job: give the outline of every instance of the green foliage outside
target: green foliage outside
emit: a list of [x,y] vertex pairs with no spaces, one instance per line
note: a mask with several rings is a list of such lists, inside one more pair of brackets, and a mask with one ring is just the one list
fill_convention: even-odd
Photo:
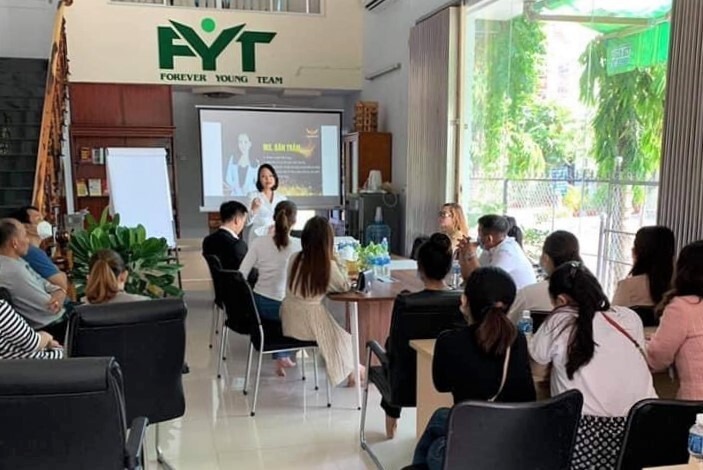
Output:
[[83,297],[89,271],[89,262],[94,253],[103,249],[111,249],[120,254],[126,265],[129,275],[125,288],[125,292],[157,298],[167,296],[182,297],[183,291],[176,286],[176,278],[182,266],[173,262],[169,255],[166,238],[147,238],[145,228],[141,225],[134,227],[121,227],[118,213],[109,221],[107,207],[97,222],[90,214],[86,217],[86,230],[72,235],[69,245],[73,255],[74,266],[72,272],[73,281],[79,298]]

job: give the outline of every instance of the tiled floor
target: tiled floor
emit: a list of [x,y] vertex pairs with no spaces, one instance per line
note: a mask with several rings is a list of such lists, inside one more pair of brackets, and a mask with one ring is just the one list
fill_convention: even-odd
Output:
[[[183,277],[189,311],[188,323],[187,358],[191,372],[184,377],[187,408],[183,418],[162,425],[161,432],[162,447],[168,460],[178,469],[371,469],[376,467],[359,447],[358,438],[360,412],[356,410],[354,390],[340,387],[333,390],[332,408],[326,408],[325,375],[320,367],[320,391],[314,391],[312,361],[308,359],[307,382],[300,381],[300,364],[284,378],[275,377],[270,359],[265,356],[256,416],[249,417],[249,408],[254,391],[247,396],[242,395],[243,377],[245,372],[247,343],[244,337],[231,333],[225,373],[220,381],[216,377],[217,356],[214,349],[208,349],[212,297],[209,288],[207,271],[196,250],[182,252],[182,261],[186,266]],[[367,437],[386,469],[397,469],[409,464],[415,443],[415,409],[404,410],[395,439],[387,441],[384,435],[384,416],[379,404],[380,396],[372,388],[367,424]],[[153,433],[149,433],[150,468],[155,468],[155,453],[153,449]]]

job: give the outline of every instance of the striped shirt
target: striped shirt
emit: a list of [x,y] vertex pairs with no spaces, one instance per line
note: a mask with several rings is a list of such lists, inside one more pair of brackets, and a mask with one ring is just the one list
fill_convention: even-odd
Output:
[[26,321],[15,311],[13,307],[4,300],[0,300],[0,359],[20,359],[24,358],[35,359],[59,359],[63,357],[63,349],[42,350],[38,350],[41,339],[39,334],[30,328]]

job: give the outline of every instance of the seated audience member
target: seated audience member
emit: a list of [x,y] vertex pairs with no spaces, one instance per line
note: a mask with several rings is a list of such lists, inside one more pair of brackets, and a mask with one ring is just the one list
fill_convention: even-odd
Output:
[[517,323],[521,317],[522,310],[549,311],[553,309],[549,292],[549,275],[565,262],[574,261],[581,262],[578,239],[571,233],[566,231],[554,231],[544,241],[540,264],[542,268],[547,275],[547,279],[538,283],[529,285],[519,290],[509,313],[509,317],[513,323]]
[[452,250],[456,250],[460,241],[464,238],[469,236],[469,228],[461,205],[457,203],[445,203],[442,207],[438,215],[439,216],[438,223],[440,232],[445,234],[450,238],[452,246]]
[[[441,392],[452,392],[454,404],[467,400],[480,400],[504,402],[520,402],[535,401],[536,395],[531,373],[527,343],[526,339],[507,318],[506,314],[516,295],[515,284],[509,275],[501,268],[487,267],[476,269],[468,278],[461,301],[461,308],[469,325],[460,329],[442,333],[436,341],[433,362],[433,379],[435,388]],[[432,470],[443,468],[449,412],[450,408],[440,408],[433,415],[418,443],[414,454],[413,465],[426,465]]]
[[677,395],[677,399],[690,400],[703,400],[703,326],[703,240],[685,246],[678,257],[672,290],[666,294],[660,308],[663,312],[659,326],[647,347],[647,354],[650,367],[656,371],[664,370],[671,365],[675,365],[680,385]]
[[626,417],[631,407],[639,400],[656,397],[652,378],[644,354],[644,333],[641,320],[636,313],[624,307],[611,307],[596,278],[578,262],[568,262],[557,268],[550,276],[549,291],[555,309],[534,335],[529,345],[531,357],[537,365],[536,370],[538,377],[551,364],[550,387],[553,396],[572,389],[578,389],[584,396],[583,408],[572,460],[571,469],[615,468],[624,432]]
[[[466,238],[461,242],[459,250],[459,260],[461,265],[463,278],[467,279],[472,272],[480,267],[498,267],[504,270],[511,276],[517,287],[519,289],[536,282],[536,276],[531,263],[522,249],[515,239],[507,235],[510,225],[505,217],[497,215],[485,215],[479,219],[478,233],[479,231],[478,243],[473,243],[470,238]],[[480,257],[476,256],[479,245],[482,249]]]
[[42,214],[36,207],[30,206],[19,208],[10,216],[24,225],[28,235],[30,243],[29,249],[27,253],[23,258],[31,267],[45,279],[65,290],[68,290],[68,280],[66,274],[62,272],[58,268],[47,254],[41,247],[42,242],[53,235],[53,230],[50,224],[44,220]]
[[516,219],[514,217],[505,215],[505,217],[508,222],[509,226],[508,232],[506,236],[514,238],[517,244],[523,247],[523,232],[517,223]]
[[124,289],[128,276],[128,272],[124,262],[119,254],[112,250],[107,249],[96,252],[90,260],[90,270],[85,291],[86,301],[89,304],[104,304],[129,302],[145,300],[149,300],[149,298],[144,296],[126,293]]
[[[254,289],[254,297],[259,314],[262,319],[280,322],[280,307],[286,292],[286,281],[288,261],[292,254],[301,251],[301,244],[300,239],[291,237],[290,233],[297,220],[297,207],[292,201],[282,201],[277,204],[274,211],[274,235],[254,238],[240,268],[242,275],[246,278],[254,267],[258,270],[258,279]],[[285,368],[294,367],[295,363],[291,359],[295,353],[291,352],[273,353],[273,359],[277,360],[276,375],[285,376]]]
[[222,223],[219,229],[203,239],[202,248],[203,256],[214,255],[218,257],[223,269],[230,270],[239,270],[241,263],[247,252],[247,245],[245,241],[240,239],[240,235],[246,223],[247,217],[247,210],[245,205],[235,201],[230,201],[222,204],[220,208],[220,216]]
[[627,278],[619,282],[612,300],[613,305],[630,306],[653,306],[659,304],[670,287],[675,261],[675,236],[669,228],[661,226],[652,226],[639,229],[636,235],[632,251],[633,267]]
[[65,290],[45,280],[28,265],[21,257],[27,253],[29,242],[26,231],[23,225],[14,219],[1,219],[0,224],[0,287],[7,288],[13,298],[14,306],[18,313],[24,317],[32,328],[44,330],[57,338],[64,338],[66,323],[64,303],[66,298]]
[[346,378],[350,387],[356,384],[353,372],[354,366],[352,350],[351,335],[337,323],[331,314],[322,303],[327,293],[348,291],[350,287],[347,277],[333,257],[333,231],[327,219],[315,215],[305,224],[301,238],[302,251],[292,256],[289,263],[287,292],[281,305],[280,313],[284,335],[304,341],[316,341],[326,364],[326,371],[331,384],[335,386]]
[[[417,299],[440,299],[446,296],[456,298],[454,292],[448,290],[444,280],[451,268],[453,256],[451,242],[447,235],[440,233],[435,233],[419,248],[417,261],[418,269],[418,274],[424,285],[424,290],[416,293],[400,294],[396,300],[394,307]],[[381,406],[386,414],[386,434],[389,439],[394,437],[398,419],[400,418],[401,408],[390,405],[382,399]],[[403,365],[395,358],[396,354],[387,339],[385,348],[392,368],[398,367],[402,369]]]
[[63,350],[60,345],[50,334],[43,331],[35,332],[7,301],[0,299],[0,359],[59,359],[63,357]]

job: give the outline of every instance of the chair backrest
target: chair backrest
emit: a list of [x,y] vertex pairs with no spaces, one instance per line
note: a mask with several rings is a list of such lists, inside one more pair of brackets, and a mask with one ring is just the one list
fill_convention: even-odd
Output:
[[624,440],[619,458],[618,469],[627,470],[639,470],[643,468],[676,465],[688,462],[687,440],[690,427],[694,424],[698,413],[703,413],[703,401],[688,401],[647,399],[639,402],[633,406],[628,415]]
[[258,317],[252,291],[250,286],[239,271],[227,270],[220,271],[220,280],[223,287],[222,292],[222,299],[226,317],[226,326],[236,332],[242,334],[247,335],[251,334],[253,326],[257,324]]
[[551,313],[551,311],[535,310],[531,310],[530,313],[533,320],[533,332],[536,332],[542,324],[547,318]]
[[0,468],[17,470],[44,469],[124,469],[126,425],[120,368],[112,357],[68,359],[55,361],[29,360],[12,360],[0,361],[0,412],[4,423],[0,428]]
[[522,403],[507,403],[468,401],[455,405],[450,414],[444,465],[444,469],[485,470],[507,469],[516,470],[559,470],[569,468],[583,401],[583,395],[578,390],[572,390],[545,401]]
[[629,308],[636,312],[641,319],[644,327],[655,327],[659,325],[660,320],[655,313],[655,306],[634,306]]
[[12,296],[10,292],[7,288],[1,287],[0,288],[0,300],[3,300],[9,304],[9,305],[14,307]]
[[218,306],[222,307],[222,300],[220,274],[223,268],[219,259],[216,255],[203,255],[207,263],[213,285],[213,289],[215,294],[215,302]]
[[182,299],[171,298],[136,302],[94,305],[84,305],[77,307],[69,326],[68,341],[66,347],[68,354],[73,357],[88,356],[114,356],[119,363],[124,377],[127,418],[130,423],[135,417],[146,416],[152,424],[182,416],[185,410],[185,402],[182,383],[182,373],[185,351],[185,320],[187,312],[186,305]]
[[425,291],[417,294],[401,294],[396,297],[393,308],[389,338],[387,346],[390,362],[391,403],[398,406],[416,406],[416,353],[410,346],[410,341],[417,339],[430,339],[437,338],[441,332],[466,324],[459,309],[461,292],[457,291]]

